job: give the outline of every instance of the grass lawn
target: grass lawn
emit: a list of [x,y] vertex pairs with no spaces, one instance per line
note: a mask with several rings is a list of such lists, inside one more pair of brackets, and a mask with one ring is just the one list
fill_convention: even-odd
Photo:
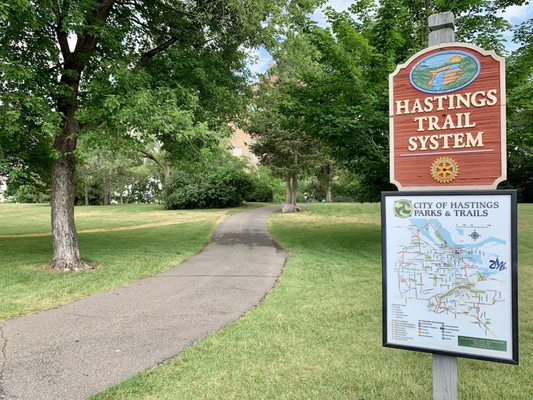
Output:
[[238,210],[169,211],[158,205],[134,205],[99,207],[77,207],[75,212],[81,253],[84,260],[100,265],[96,270],[73,273],[61,273],[48,270],[47,265],[52,256],[50,229],[50,209],[49,205],[0,204],[0,320],[49,308],[66,303],[84,296],[128,283],[171,267],[197,253],[207,242],[217,221],[225,216]]
[[[414,400],[431,398],[431,355],[403,350],[386,349],[381,346],[381,269],[379,205],[316,205],[307,206],[302,213],[291,215],[275,215],[269,222],[273,235],[291,254],[279,283],[260,305],[234,324],[198,343],[165,364],[137,376],[94,397],[98,399],[374,399]],[[520,205],[519,210],[519,270],[520,366],[515,366],[464,359],[459,359],[459,398],[464,399],[533,399],[533,205]]]

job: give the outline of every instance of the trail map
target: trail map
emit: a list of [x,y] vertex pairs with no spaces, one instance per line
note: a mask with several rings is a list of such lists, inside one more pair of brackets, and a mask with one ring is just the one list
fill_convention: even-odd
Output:
[[511,196],[397,196],[386,197],[386,277],[387,302],[386,343],[483,357],[513,359],[513,312],[511,224]]

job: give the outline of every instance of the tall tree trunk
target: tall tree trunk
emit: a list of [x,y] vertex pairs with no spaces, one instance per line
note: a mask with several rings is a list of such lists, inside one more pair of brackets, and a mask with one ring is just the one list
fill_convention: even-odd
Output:
[[103,204],[106,205],[111,205],[111,185],[107,177],[105,177],[102,183],[103,191],[103,200]]
[[74,151],[76,147],[76,133],[78,129],[78,124],[74,117],[75,110],[73,106],[64,116],[63,130],[56,138],[54,142],[54,148],[60,156],[53,161],[52,172],[51,212],[53,247],[53,257],[50,267],[57,270],[66,271],[79,270],[89,268],[86,264],[81,261],[74,218],[74,208],[75,160]]
[[171,175],[171,167],[169,163],[165,162],[163,164],[163,176],[164,180],[163,184],[165,185],[170,183]]
[[287,176],[285,181],[286,191],[286,198],[285,203],[287,204],[291,204],[292,193],[291,184],[291,180],[290,176]]
[[297,199],[298,181],[298,176],[295,172],[292,177],[292,193],[291,206],[292,204],[295,208],[296,206]]
[[89,190],[87,182],[84,182],[84,200],[85,206],[88,206],[89,204]]
[[328,203],[332,202],[332,191],[331,186],[332,185],[328,184],[326,192],[326,196],[325,201]]
[[297,212],[301,210],[296,205],[298,182],[298,176],[296,173],[286,176],[286,202],[282,206],[282,212],[287,213]]
[[329,203],[332,202],[332,189],[334,174],[335,168],[329,164],[328,169],[326,187],[326,196],[325,200]]

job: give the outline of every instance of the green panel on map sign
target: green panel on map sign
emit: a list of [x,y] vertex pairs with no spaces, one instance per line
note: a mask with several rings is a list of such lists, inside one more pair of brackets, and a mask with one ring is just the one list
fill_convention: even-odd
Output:
[[507,341],[489,339],[473,337],[458,336],[458,345],[460,346],[486,349],[500,351],[507,351]]

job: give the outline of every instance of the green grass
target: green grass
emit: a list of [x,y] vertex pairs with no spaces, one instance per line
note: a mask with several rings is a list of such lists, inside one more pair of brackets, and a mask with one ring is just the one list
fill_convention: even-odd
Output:
[[[94,399],[378,399],[431,399],[431,355],[410,351],[386,349],[381,346],[381,267],[379,205],[315,205],[307,206],[299,215],[275,215],[270,222],[272,234],[291,254],[279,283],[260,305],[234,324],[198,343],[164,365],[142,373],[131,379],[98,395]],[[519,248],[520,366],[515,366],[465,359],[459,360],[459,398],[464,399],[529,399],[533,398],[533,275],[533,205],[519,207]]]
[[[80,249],[83,259],[99,265],[95,270],[72,273],[62,273],[51,271],[46,267],[52,256],[50,229],[50,207],[43,205],[25,205],[1,204],[0,212],[0,320],[54,307],[88,295],[132,282],[144,276],[151,275],[175,265],[197,253],[208,241],[217,220],[228,214],[239,210],[167,211],[160,206],[144,205],[135,205],[104,207],[76,207],[76,222],[79,230],[98,229],[98,233],[79,233]],[[134,227],[153,223],[154,227],[139,229]],[[30,233],[38,236],[19,236]],[[128,230],[116,231],[123,228]]]
[[[186,210],[175,212],[166,210],[160,205],[134,204],[118,206],[93,206],[75,207],[76,228],[80,231],[95,229],[108,229],[122,227],[130,227],[148,224],[161,224],[187,221],[185,220],[195,221],[205,219],[210,219],[214,212],[221,212],[221,210]],[[11,235],[50,234],[50,206],[43,204],[0,204],[0,237]]]

